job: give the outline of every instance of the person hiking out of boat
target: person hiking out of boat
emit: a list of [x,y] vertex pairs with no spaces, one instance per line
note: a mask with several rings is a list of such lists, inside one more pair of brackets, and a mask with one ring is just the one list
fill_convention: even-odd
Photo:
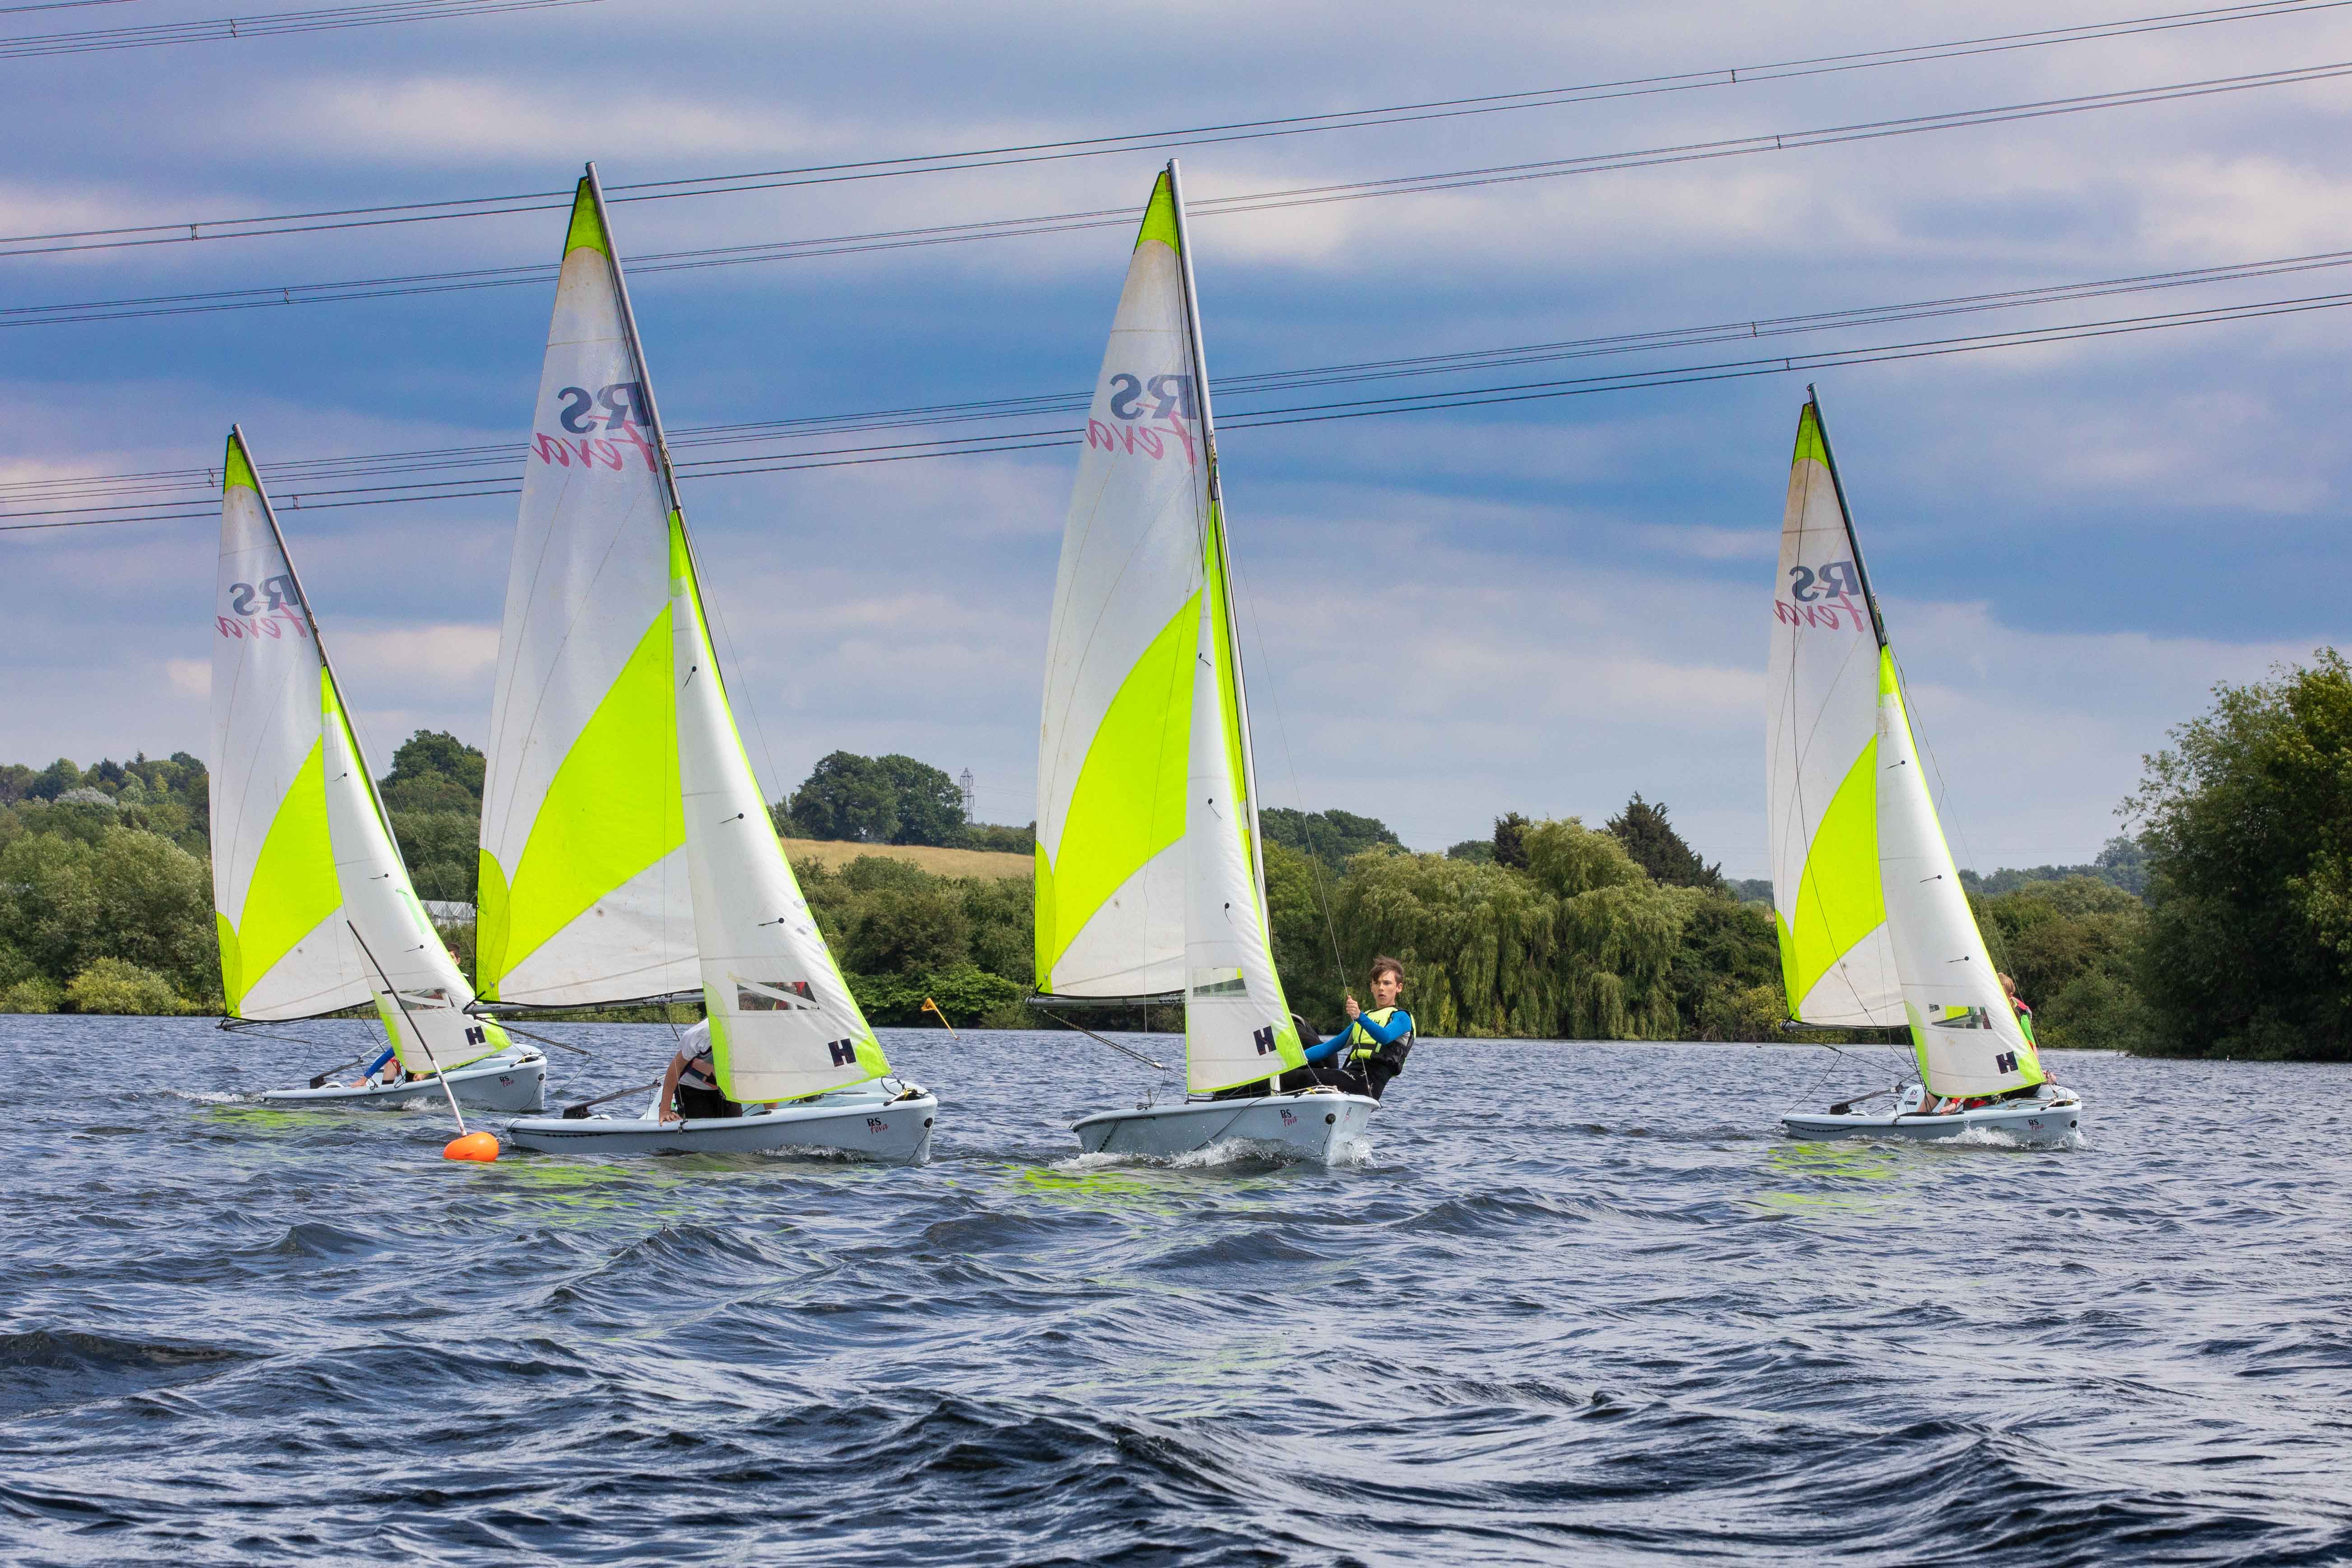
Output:
[[350,1087],[362,1089],[373,1086],[391,1087],[399,1084],[404,1076],[404,1067],[398,1061],[395,1048],[389,1047],[364,1069],[362,1078],[354,1081]]
[[709,1055],[709,1027],[707,1019],[686,1031],[666,1073],[660,1092],[660,1121],[666,1123],[690,1119],[734,1118],[742,1115],[742,1106],[726,1098],[715,1079],[715,1065]]
[[1365,1010],[1351,993],[1344,999],[1348,1023],[1329,1039],[1307,1047],[1305,1054],[1309,1068],[1321,1068],[1334,1076],[1318,1076],[1317,1081],[1333,1082],[1348,1092],[1381,1099],[1389,1082],[1402,1073],[1414,1040],[1414,1019],[1398,1002],[1404,984],[1401,962],[1382,955],[1373,960],[1369,979],[1373,1006]]

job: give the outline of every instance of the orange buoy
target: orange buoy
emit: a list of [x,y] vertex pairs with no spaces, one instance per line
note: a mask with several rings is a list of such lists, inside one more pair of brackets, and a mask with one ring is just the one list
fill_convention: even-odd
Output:
[[487,1131],[474,1131],[453,1140],[444,1148],[444,1158],[455,1161],[496,1162],[499,1155],[499,1143],[496,1135]]

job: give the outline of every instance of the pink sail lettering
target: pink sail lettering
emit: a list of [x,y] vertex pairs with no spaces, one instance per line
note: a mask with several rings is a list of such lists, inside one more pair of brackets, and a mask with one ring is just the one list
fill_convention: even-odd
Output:
[[567,445],[544,434],[535,433],[533,440],[535,453],[541,461],[568,468],[572,463]]

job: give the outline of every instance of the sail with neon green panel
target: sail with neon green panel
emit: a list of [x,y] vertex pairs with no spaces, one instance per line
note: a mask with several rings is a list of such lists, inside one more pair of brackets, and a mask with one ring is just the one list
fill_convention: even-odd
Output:
[[371,780],[371,773],[240,431],[232,431],[226,451],[214,662],[213,868],[226,1011],[237,1018],[280,1021],[373,1002],[404,1063],[415,1071],[452,1068],[506,1048],[504,1033],[464,1015],[474,996],[417,900]]
[[1906,1026],[1924,1084],[1936,1096],[1995,1095],[2043,1081],[2042,1068],[2005,996],[1969,906],[1928,791],[1882,615],[1872,594],[1817,404],[1809,398],[1801,419],[1783,532],[1768,694],[1769,799],[1776,907],[1790,1016],[1810,1024]]
[[569,223],[520,502],[493,695],[481,830],[477,970],[485,998],[563,1006],[690,991],[698,983],[692,902],[677,780],[676,629],[672,617],[667,542],[669,506],[643,374],[628,337],[615,262],[588,179],[582,180]]
[[497,1000],[573,1005],[700,990],[718,1083],[729,1099],[746,1103],[795,1100],[884,1076],[889,1065],[829,951],[783,854],[730,710],[641,350],[630,328],[625,284],[591,168],[574,201],[509,578],[483,818],[482,972]]
[[1877,757],[1879,638],[1855,545],[1833,475],[1816,404],[1809,400],[1801,413],[1783,521],[1767,688],[1768,825],[1787,1002],[1791,1018],[1825,1026],[1893,1026],[1906,1019],[1881,887],[1878,839],[1880,772]]
[[1185,838],[1195,661],[1203,606],[1207,461],[1197,403],[1171,183],[1164,172],[1155,184],[1129,268],[1095,391],[1069,510],[1050,619],[1039,755],[1036,866],[1036,987],[1045,994],[1086,997],[1165,995],[1185,988]]
[[1202,1092],[1259,1080],[1303,1060],[1272,952],[1265,900],[1255,780],[1210,406],[1175,164],[1154,183],[1093,399],[1066,531],[1051,624],[1040,750],[1037,870],[1038,990],[1073,997],[1181,996],[1185,1009],[1189,1088]]

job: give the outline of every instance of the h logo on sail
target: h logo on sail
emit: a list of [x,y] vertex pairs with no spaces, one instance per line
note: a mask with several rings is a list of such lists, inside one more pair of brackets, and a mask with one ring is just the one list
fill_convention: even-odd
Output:
[[1998,1054],[1994,1059],[1994,1065],[1997,1071],[2002,1074],[2015,1073],[2019,1067],[2019,1059],[2017,1054],[2012,1051]]
[[845,1039],[826,1043],[833,1065],[844,1067],[854,1065],[856,1058],[856,1043],[852,1040]]
[[467,1046],[480,1046],[487,1043],[487,1036],[485,1026],[478,1025],[467,1026],[465,1031],[465,1038]]
[[1271,1054],[1276,1050],[1276,1031],[1273,1026],[1266,1026],[1253,1032],[1253,1039],[1258,1055]]

